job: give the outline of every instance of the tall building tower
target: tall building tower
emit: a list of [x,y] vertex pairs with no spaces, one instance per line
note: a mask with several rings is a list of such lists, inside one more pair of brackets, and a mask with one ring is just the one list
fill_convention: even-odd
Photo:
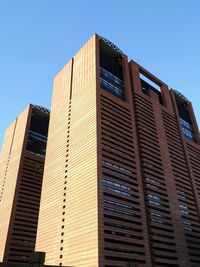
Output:
[[46,157],[36,249],[46,251],[46,263],[82,267],[97,267],[154,266],[189,267],[200,266],[200,218],[199,214],[200,174],[200,145],[199,132],[191,104],[187,99],[175,90],[169,90],[168,86],[132,60],[128,62],[127,56],[111,42],[95,34],[55,77]]
[[42,179],[43,175],[44,161],[46,147],[49,116],[49,111],[39,106],[29,105],[12,123],[7,129],[6,132],[0,157],[0,262],[19,263],[25,263],[29,261],[30,255],[35,250],[35,243],[39,209],[41,192]]

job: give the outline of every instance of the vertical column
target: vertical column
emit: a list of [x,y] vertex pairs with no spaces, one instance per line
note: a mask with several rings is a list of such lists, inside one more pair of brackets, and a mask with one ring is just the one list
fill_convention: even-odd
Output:
[[98,235],[98,194],[97,171],[97,161],[96,98],[96,36],[93,36],[74,57],[73,62],[71,60],[55,79],[54,92],[52,102],[52,110],[50,122],[45,168],[38,233],[36,249],[46,251],[46,263],[51,264],[77,266],[99,266]]

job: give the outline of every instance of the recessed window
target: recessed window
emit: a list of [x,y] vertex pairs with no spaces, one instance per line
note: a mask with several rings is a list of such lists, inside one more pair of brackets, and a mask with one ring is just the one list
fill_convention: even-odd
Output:
[[105,90],[123,100],[125,100],[125,92],[124,88],[123,81],[105,69],[101,67],[100,68],[100,84],[101,88]]
[[184,205],[181,205],[180,203],[179,207],[183,209],[188,209],[188,207]]
[[152,200],[148,200],[148,202],[158,206],[161,206],[161,204],[157,202]]
[[182,126],[182,131],[185,137],[191,140],[195,141],[195,136],[193,130],[192,125],[180,118],[181,128]]
[[160,197],[158,197],[152,194],[147,194],[148,197],[158,200],[161,200]]
[[189,215],[189,212],[182,210],[180,210],[181,213],[187,215]]

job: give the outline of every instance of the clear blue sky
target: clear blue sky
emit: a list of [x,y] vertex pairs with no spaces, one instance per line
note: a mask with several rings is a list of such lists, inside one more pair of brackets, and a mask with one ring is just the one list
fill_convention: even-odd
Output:
[[113,42],[130,57],[143,66],[170,86],[180,91],[192,101],[198,122],[200,126],[200,107],[199,103],[200,97],[200,0],[169,0],[165,1],[157,0],[95,0],[0,0],[0,148],[5,129],[17,115],[21,111],[30,103],[38,104],[46,107],[50,107],[53,79],[55,75],[61,68],[95,32],[102,35]]

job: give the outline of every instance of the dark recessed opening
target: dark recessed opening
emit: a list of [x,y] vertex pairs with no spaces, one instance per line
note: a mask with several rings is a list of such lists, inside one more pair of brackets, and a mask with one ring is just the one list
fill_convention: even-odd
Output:
[[125,100],[125,94],[123,82],[123,78],[122,59],[123,55],[110,46],[106,43],[104,41],[100,40],[100,84],[101,88],[105,90],[123,100]]
[[49,113],[45,112],[41,110],[36,107],[33,107],[32,115],[31,116],[31,120],[28,137],[27,145],[26,149],[29,151],[33,152],[33,153],[45,156],[46,150],[47,137],[48,133],[49,117]]

